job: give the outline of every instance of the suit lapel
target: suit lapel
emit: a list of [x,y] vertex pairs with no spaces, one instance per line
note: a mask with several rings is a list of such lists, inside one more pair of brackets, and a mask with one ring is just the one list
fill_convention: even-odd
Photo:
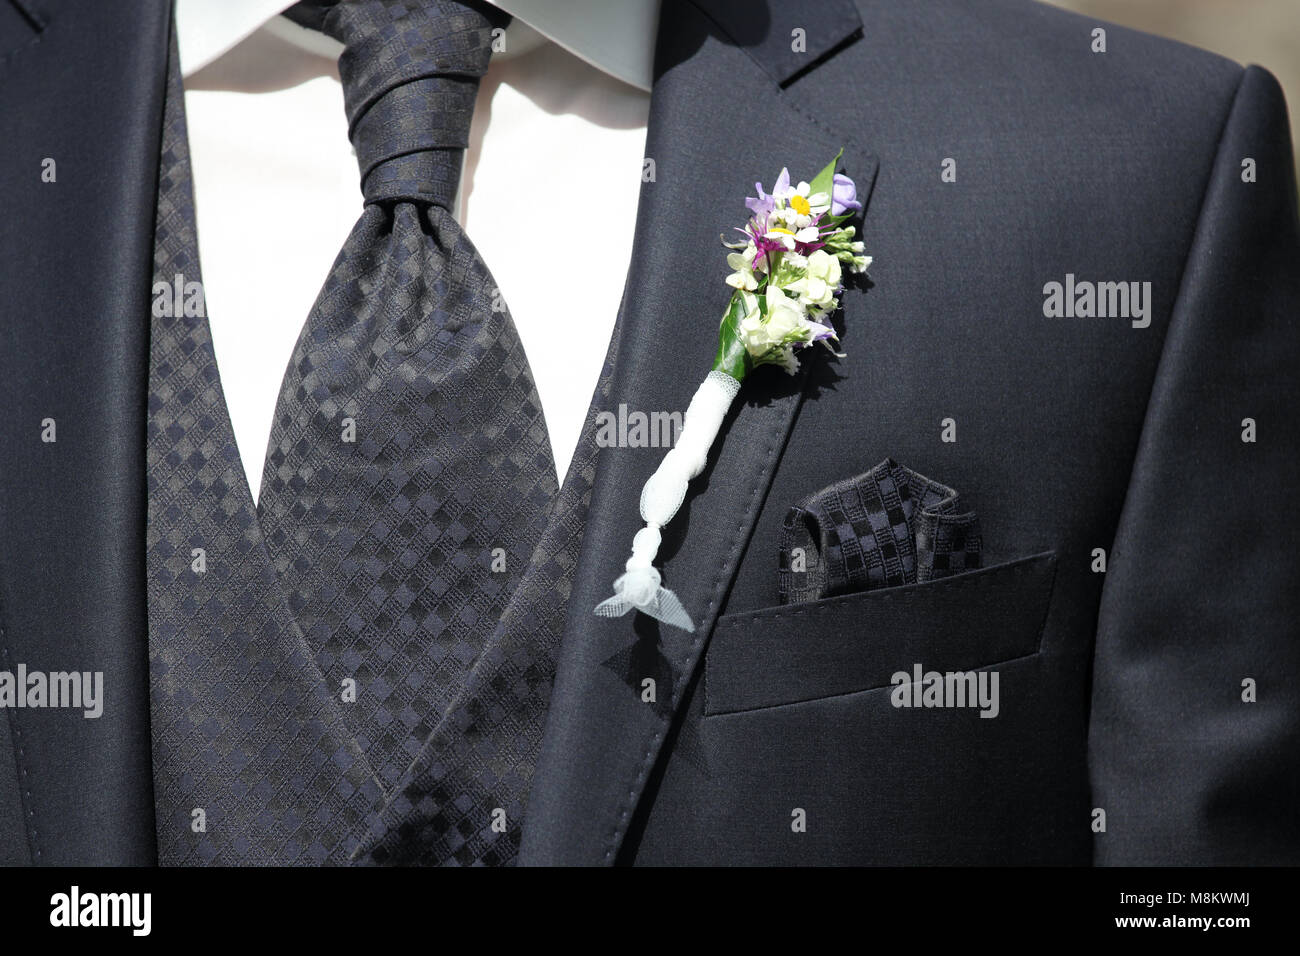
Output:
[[[0,220],[0,405],[4,460],[0,477],[0,670],[103,672],[103,716],[88,720],[79,709],[8,710],[0,719],[0,734],[13,739],[31,859],[40,863],[142,864],[155,862],[149,735],[144,569],[144,416],[153,217],[168,16],[167,3],[112,4],[50,0],[23,16],[34,35],[24,44],[7,28],[0,72],[0,111],[7,129],[0,151],[0,186],[7,212]],[[41,178],[45,160],[53,160],[53,182]]]
[[[659,552],[659,565],[698,627],[691,635],[640,615],[604,620],[591,613],[620,573],[640,522],[637,504],[641,486],[661,460],[663,448],[609,447],[599,453],[592,504],[575,579],[543,748],[525,823],[523,863],[613,863],[735,573],[802,399],[809,358],[797,377],[766,367],[747,379],[723,427],[705,472],[696,479]],[[779,89],[850,41],[861,25],[851,3],[783,4],[781,16],[807,31],[807,53],[791,52],[791,27],[758,4],[668,2],[662,16],[646,152],[655,177],[643,185],[633,255],[620,321],[621,337],[609,401],[634,413],[683,411],[715,355],[718,322],[727,299],[724,252],[718,239],[747,218],[743,200],[760,180],[769,188],[784,165],[795,178],[809,178],[844,146],[842,166],[857,182],[863,203],[869,196],[877,161],[855,145],[822,129],[800,102]],[[844,297],[847,322],[855,319],[854,291]]]

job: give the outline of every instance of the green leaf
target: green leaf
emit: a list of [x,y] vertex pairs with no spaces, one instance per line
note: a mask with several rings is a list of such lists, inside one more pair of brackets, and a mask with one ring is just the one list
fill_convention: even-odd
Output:
[[719,348],[712,367],[712,371],[722,371],[741,382],[752,366],[748,351],[740,340],[738,325],[744,313],[740,294],[734,292],[727,311],[722,320],[719,332]]
[[810,181],[810,194],[824,192],[830,195],[833,184],[833,177],[838,163],[843,153],[842,147],[832,161],[818,173],[816,177]]

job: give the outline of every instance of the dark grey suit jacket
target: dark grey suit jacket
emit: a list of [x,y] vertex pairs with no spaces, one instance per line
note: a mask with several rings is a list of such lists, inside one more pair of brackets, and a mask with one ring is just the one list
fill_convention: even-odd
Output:
[[[717,242],[751,183],[845,149],[844,169],[871,188],[862,233],[874,261],[869,289],[844,295],[844,359],[814,367],[801,386],[774,374],[747,383],[704,476],[664,548],[666,577],[698,624],[696,634],[590,617],[639,522],[627,499],[658,463],[653,449],[604,455],[523,843],[525,863],[1300,863],[1300,532],[1300,425],[1295,412],[1300,351],[1300,261],[1292,155],[1284,100],[1270,74],[1167,41],[1107,25],[1107,52],[1092,53],[1093,21],[1021,0],[860,3],[668,3],[664,16],[647,154],[657,160],[658,181],[645,187],[614,395],[634,409],[682,408],[712,347],[718,304]],[[775,606],[778,535],[788,507],[817,489],[890,457],[969,494],[982,519],[987,568],[958,578],[785,608]],[[919,663],[938,671],[992,667],[1000,672],[1000,715],[891,706],[889,676]],[[1044,285],[1078,280],[1151,282],[1150,326],[1119,318],[1045,318]],[[665,348],[683,359],[680,375],[658,373]],[[642,676],[658,678],[658,704],[642,702]],[[808,54],[790,54],[793,29],[807,30]],[[1258,441],[1242,442],[1244,418],[1257,422]],[[1254,159],[1258,181],[1243,183],[1243,159]],[[956,160],[956,183],[940,180],[946,158]],[[1256,703],[1242,701],[1245,679],[1258,683]],[[1096,548],[1106,549],[1106,573],[1093,572]],[[944,420],[955,421],[956,442],[941,441]]]
[[[795,379],[768,368],[749,379],[661,552],[666,578],[698,625],[693,636],[641,618],[594,618],[639,524],[633,500],[661,450],[602,450],[543,747],[524,824],[523,863],[1251,863],[1300,861],[1300,636],[1295,367],[1300,356],[1300,231],[1285,102],[1268,72],[1112,26],[1105,53],[1092,53],[1094,22],[1025,1],[665,0],[647,147],[656,175],[643,186],[612,396],[635,410],[683,409],[711,360],[726,292],[719,236],[738,223],[755,181],[819,168],[836,150],[861,189],[872,282],[843,296],[844,359],[808,363]],[[0,311],[0,659],[54,670],[70,661],[96,663],[117,700],[97,722],[11,709],[0,720],[0,861],[128,863],[154,860],[144,596],[144,434],[149,272],[167,17],[164,5],[63,0],[0,0]],[[957,578],[779,608],[775,586],[779,528],[792,503],[889,457],[960,490],[982,515],[987,567]],[[939,671],[991,668],[1000,674],[1000,713],[892,707],[889,675],[917,664]],[[1151,282],[1150,321],[1044,316],[1044,285],[1078,280]],[[45,416],[77,422],[81,440],[42,445],[38,425]],[[40,182],[45,156],[59,159],[58,186]]]

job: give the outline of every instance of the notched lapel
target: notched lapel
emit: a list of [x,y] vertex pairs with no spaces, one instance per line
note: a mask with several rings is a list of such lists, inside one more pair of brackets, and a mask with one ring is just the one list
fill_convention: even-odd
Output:
[[0,0],[0,69],[4,69],[12,57],[17,55],[27,47],[38,42],[44,25],[44,19],[36,11],[29,9],[19,0]]
[[[666,532],[658,557],[665,578],[697,625],[693,635],[635,614],[606,620],[591,613],[622,569],[639,524],[638,501],[641,486],[661,461],[662,448],[605,448],[599,455],[592,505],[577,571],[543,750],[524,828],[523,863],[612,864],[733,578],[803,397],[810,365],[826,358],[815,353],[794,377],[769,366],[749,376],[731,409],[704,473],[692,482],[685,504]],[[865,208],[874,180],[877,160],[861,148],[826,130],[777,84],[793,73],[784,56],[768,71],[761,65],[773,42],[731,37],[720,26],[735,5],[700,2],[708,16],[689,3],[664,5],[646,156],[654,161],[654,179],[643,185],[611,402],[645,413],[683,411],[715,355],[718,323],[727,300],[725,252],[719,240],[748,217],[743,201],[758,180],[769,188],[784,165],[796,179],[809,178],[843,147],[841,168],[855,179]],[[823,57],[861,29],[855,13],[823,31]],[[861,291],[849,289],[843,298],[847,323],[860,313]],[[815,74],[800,84],[800,98],[817,94]],[[820,12],[804,22],[827,24]]]
[[861,34],[861,22],[853,0],[819,0],[801,3],[776,0],[766,3],[749,0],[691,0],[718,28],[731,44],[745,51],[772,81],[783,86],[792,82],[830,57]]

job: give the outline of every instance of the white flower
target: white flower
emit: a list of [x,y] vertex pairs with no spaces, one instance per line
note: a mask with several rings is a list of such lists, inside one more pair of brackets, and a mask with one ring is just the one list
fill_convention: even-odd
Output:
[[813,218],[810,214],[800,212],[793,206],[786,207],[774,210],[770,218],[784,224],[788,229],[795,230],[805,228],[812,224]]
[[[825,192],[811,193],[811,187],[808,182],[800,181],[796,186],[784,185],[779,180],[772,196],[801,217],[808,217],[808,221],[829,210],[831,205],[831,195]],[[805,221],[799,226],[807,225]]]
[[801,306],[820,312],[833,311],[837,304],[835,296],[841,280],[841,268],[838,259],[819,248],[808,256],[804,275],[785,286],[786,291],[797,295]]
[[806,340],[807,334],[804,311],[795,300],[787,297],[781,289],[771,285],[766,292],[766,324],[774,330],[772,334],[780,334],[783,342]]
[[819,232],[816,226],[808,226],[797,231],[781,228],[768,229],[764,237],[780,241],[788,251],[794,251],[796,243],[812,243],[817,241],[819,237]]
[[793,232],[784,228],[771,228],[764,235],[765,238],[772,239],[782,243],[785,248],[792,251],[795,246],[795,236]]
[[742,292],[745,313],[738,326],[739,339],[753,359],[779,364],[792,374],[797,370],[797,360],[794,354],[794,345],[808,345],[824,327],[807,319],[797,300],[787,297],[777,286],[769,285],[765,297],[766,313],[759,310],[757,296]]
[[841,268],[838,259],[821,248],[812,252],[807,258],[807,271],[809,276],[822,280],[834,287],[838,287],[841,281]]
[[746,291],[753,291],[758,287],[758,281],[754,274],[753,265],[754,256],[756,251],[754,244],[750,242],[743,253],[734,252],[727,255],[727,265],[735,271],[726,277],[726,283],[734,288]]
[[797,296],[800,304],[819,313],[832,311],[836,305],[833,289],[822,280],[806,276],[791,283],[786,287],[787,291]]
[[857,273],[865,273],[873,261],[871,256],[853,256],[850,263],[850,271]]

